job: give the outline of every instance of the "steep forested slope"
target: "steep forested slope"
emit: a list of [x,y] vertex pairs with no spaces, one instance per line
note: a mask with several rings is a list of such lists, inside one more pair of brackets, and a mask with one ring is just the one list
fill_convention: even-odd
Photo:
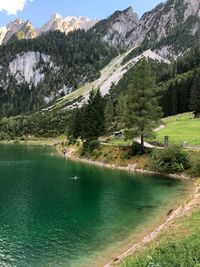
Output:
[[100,69],[108,63],[116,54],[116,50],[109,47],[104,43],[100,41],[96,35],[91,32],[86,32],[82,29],[68,34],[67,36],[59,31],[49,32],[35,39],[25,40],[12,40],[6,45],[0,46],[0,115],[13,115],[39,108],[43,104],[50,101],[54,98],[68,93],[75,89],[80,85],[98,78]]
[[[152,73],[155,77],[156,85],[159,89],[160,103],[163,109],[164,115],[167,116],[189,111],[192,111],[196,109],[200,109],[200,101],[196,103],[195,99],[200,100],[200,87],[199,88],[200,80],[200,45],[197,45],[189,51],[184,55],[173,61],[170,65],[150,60],[149,59],[149,64],[151,64]],[[117,85],[113,85],[110,91],[110,93],[114,101],[117,102],[118,97],[121,93],[123,94],[127,94],[128,86],[134,74],[135,69],[136,65],[127,72]]]

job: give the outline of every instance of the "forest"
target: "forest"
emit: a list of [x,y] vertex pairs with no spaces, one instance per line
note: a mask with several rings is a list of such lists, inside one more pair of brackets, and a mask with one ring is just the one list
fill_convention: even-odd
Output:
[[[72,90],[76,90],[81,85],[94,80],[98,78],[100,74],[100,70],[107,64],[109,63],[111,59],[117,55],[117,51],[99,40],[98,36],[90,31],[78,30],[66,35],[58,31],[48,32],[34,39],[24,40],[20,40],[12,39],[8,44],[0,46],[0,81],[0,116],[8,116],[17,115],[21,113],[39,109],[45,104],[44,97],[48,97],[52,96],[57,97],[63,96],[58,93],[64,86]],[[36,86],[33,84],[28,84],[27,82],[19,83],[17,81],[9,72],[9,63],[13,61],[18,54],[23,54],[29,51],[38,52],[42,54],[50,56],[51,60],[55,66],[54,68],[49,64],[45,64],[42,59],[40,61],[36,67],[37,69],[41,68],[45,79]]]

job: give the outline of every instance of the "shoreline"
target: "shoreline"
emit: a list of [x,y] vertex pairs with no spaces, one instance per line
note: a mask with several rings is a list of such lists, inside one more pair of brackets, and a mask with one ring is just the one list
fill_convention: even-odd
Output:
[[[120,254],[108,263],[101,265],[104,267],[118,266],[120,264],[128,257],[141,250],[147,245],[155,240],[160,233],[166,230],[169,226],[182,217],[192,212],[196,208],[200,206],[200,186],[197,179],[187,176],[183,174],[179,175],[180,174],[163,174],[155,172],[149,170],[141,169],[136,168],[136,164],[130,164],[127,166],[120,166],[116,164],[111,164],[79,157],[73,153],[77,150],[69,149],[68,153],[65,156],[61,154],[60,143],[54,144],[56,143],[50,142],[46,143],[34,142],[34,144],[26,141],[22,141],[17,144],[32,145],[42,145],[54,147],[57,155],[69,160],[76,161],[97,166],[111,169],[122,170],[137,174],[137,173],[144,174],[153,174],[162,176],[167,178],[171,178],[181,180],[191,181],[192,186],[187,197],[183,200],[182,200],[177,208],[173,210],[169,210],[167,215],[167,219],[160,224],[156,225],[155,229],[150,231],[145,237],[141,238],[141,240],[137,242],[130,242],[129,248],[125,249],[123,253]],[[4,142],[4,144],[13,144],[10,142]]]
[[[122,166],[115,164],[113,164],[105,163],[101,161],[93,160],[85,158],[82,158],[78,156],[73,154],[74,151],[70,150],[68,154],[64,156],[65,155],[60,155],[64,158],[80,162],[97,166],[101,167],[106,168],[117,170],[122,170],[134,173],[147,174],[152,174],[162,176],[168,178],[172,178],[176,179],[181,180],[195,181],[196,179],[184,174],[165,174],[145,169],[140,169],[135,166],[138,164],[128,164],[128,166]],[[60,154],[60,151],[57,152]]]
[[165,222],[156,227],[156,229],[151,232],[147,235],[140,241],[135,243],[130,247],[114,259],[107,263],[102,266],[106,267],[119,266],[127,257],[131,256],[135,256],[133,255],[138,252],[144,248],[156,239],[160,233],[161,234],[164,231],[179,219],[186,215],[187,215],[191,214],[194,210],[200,207],[200,186],[196,184],[195,189],[190,196],[186,199],[188,203],[184,204],[184,203],[174,210],[169,216]]
[[137,173],[150,174],[160,175],[167,178],[171,178],[181,180],[191,181],[193,185],[189,194],[185,199],[180,202],[184,202],[178,206],[175,210],[169,210],[167,215],[167,219],[162,223],[158,225],[155,229],[145,236],[141,241],[133,243],[131,246],[112,260],[105,264],[103,264],[103,267],[119,266],[127,257],[132,256],[137,252],[143,249],[147,245],[154,241],[160,233],[164,231],[180,218],[193,212],[196,208],[200,206],[200,186],[197,179],[187,176],[183,174],[182,175],[176,174],[163,174],[155,172],[149,170],[139,169],[136,168],[136,164],[134,165],[129,165],[125,167],[120,166],[115,164],[110,164],[85,158],[81,158],[77,156],[73,155],[72,151],[70,151],[67,156],[62,156],[68,159],[94,165],[111,169],[123,170],[137,174]]

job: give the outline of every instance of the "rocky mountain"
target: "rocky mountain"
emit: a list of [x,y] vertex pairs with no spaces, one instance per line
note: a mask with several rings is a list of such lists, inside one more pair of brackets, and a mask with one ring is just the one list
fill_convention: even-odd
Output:
[[116,12],[107,19],[99,22],[93,28],[101,37],[105,41],[113,46],[125,49],[136,47],[140,47],[139,52],[144,51],[151,48],[164,57],[176,56],[190,48],[194,43],[198,43],[200,39],[200,0],[169,0],[160,4],[150,11],[146,13],[139,19],[137,15],[133,11],[131,7],[123,11]]
[[[150,58],[159,62],[163,61],[168,64],[171,57],[176,58],[200,42],[200,0],[169,0],[156,7],[139,18],[132,8],[128,8],[123,11],[117,11],[108,18],[100,21],[90,20],[85,17],[71,17],[63,18],[58,14],[53,15],[49,21],[41,29],[35,30],[29,21],[17,20],[0,29],[0,41],[6,46],[0,46],[0,114],[14,114],[35,109],[60,97],[64,97],[69,94],[70,104],[73,108],[75,102],[81,103],[87,98],[89,90],[93,87],[99,87],[103,95],[107,94],[113,84],[117,84],[127,71],[142,58]],[[116,57],[122,51],[126,53]],[[73,92],[81,87],[80,92]],[[77,97],[72,97],[73,93]],[[19,43],[18,39],[22,39]]]
[[103,20],[99,22],[94,26],[92,30],[102,37],[102,39],[110,45],[115,47],[126,48],[130,46],[130,44],[129,37],[133,35],[135,31],[136,32],[139,25],[139,18],[137,14],[133,12],[133,10],[130,6],[129,8],[123,11],[117,11],[107,19]]
[[101,70],[105,65],[109,63],[111,59],[117,55],[116,50],[111,48],[100,40],[96,35],[89,31],[78,30],[69,33],[68,35],[59,31],[50,31],[32,39],[19,41],[13,38],[13,42],[9,42],[4,46],[0,46],[0,115],[17,114],[24,111],[29,111],[38,108],[51,101],[67,94],[75,90],[80,86],[84,84],[92,81],[98,78]]
[[[24,21],[20,19],[16,19],[15,21],[9,23],[7,26],[0,29],[0,44],[2,43],[4,44],[8,42],[11,38],[15,37],[18,39],[31,39],[36,37],[37,35],[36,31],[33,27],[30,21]],[[2,29],[4,30],[1,30]]]
[[46,24],[39,29],[38,28],[38,33],[46,32],[50,30],[54,30],[52,31],[58,30],[67,34],[72,31],[79,29],[82,29],[87,30],[93,26],[97,23],[97,19],[91,20],[89,18],[81,16],[79,17],[74,17],[68,16],[70,17],[63,18],[60,14],[56,13],[57,14],[54,14]]
[[7,43],[10,39],[14,38],[21,39],[30,39],[34,38],[43,33],[50,31],[55,31],[57,30],[65,33],[66,34],[73,31],[78,29],[82,29],[87,30],[93,26],[97,23],[97,19],[91,20],[86,17],[70,17],[62,18],[61,14],[56,14],[52,16],[48,22],[45,25],[38,29],[35,29],[30,21],[24,21],[20,19],[17,19],[11,22],[5,27],[0,28],[0,45],[3,44]]

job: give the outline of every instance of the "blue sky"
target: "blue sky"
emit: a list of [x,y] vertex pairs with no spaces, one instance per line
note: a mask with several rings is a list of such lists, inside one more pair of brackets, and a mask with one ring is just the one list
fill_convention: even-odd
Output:
[[39,27],[43,24],[49,19],[51,15],[57,12],[64,16],[87,16],[91,18],[96,18],[100,19],[105,18],[110,15],[117,10],[122,10],[130,6],[132,6],[135,12],[136,12],[141,16],[144,12],[148,11],[154,7],[163,0],[0,0],[0,26],[3,26],[11,20],[16,19],[14,18],[19,17],[25,20],[30,19],[35,27]]

